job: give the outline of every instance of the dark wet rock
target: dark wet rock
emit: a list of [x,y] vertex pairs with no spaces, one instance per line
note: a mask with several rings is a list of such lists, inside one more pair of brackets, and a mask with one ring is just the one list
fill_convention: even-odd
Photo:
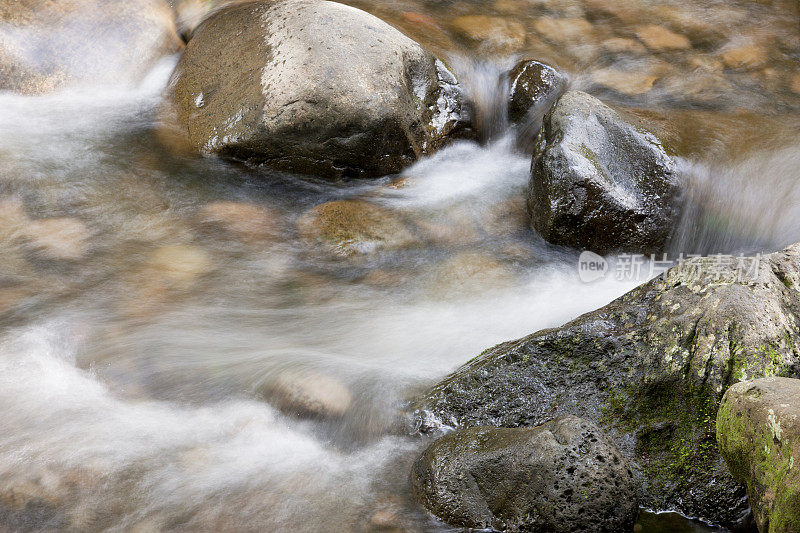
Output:
[[179,51],[181,43],[176,31],[172,9],[163,0],[136,0],[109,3],[105,0],[67,0],[55,2],[48,0],[18,0],[10,2],[0,2],[0,91],[7,90],[29,94],[46,92],[78,84],[114,84],[135,82],[145,75],[160,57]]
[[730,474],[717,450],[715,421],[719,400],[732,383],[767,375],[798,376],[800,366],[800,243],[787,249],[749,261],[711,257],[691,259],[598,310],[581,316],[559,328],[546,330],[489,349],[411,403],[418,429],[423,432],[487,425],[513,427],[537,425],[563,413],[588,418],[607,432],[633,464],[645,508],[656,510],[674,510],[716,523],[732,524],[744,518],[748,509],[745,491]]
[[567,83],[566,77],[554,68],[544,63],[533,60],[526,60],[518,63],[509,74],[510,87],[509,118],[511,122],[517,124],[523,122],[531,113],[538,116],[539,126],[541,123],[541,118],[550,109],[565,90]]
[[474,528],[490,528],[501,531],[594,532],[618,533],[632,530],[638,513],[636,486],[630,466],[611,440],[593,423],[571,416],[563,416],[535,428],[515,428],[477,427],[455,431],[436,440],[415,462],[411,476],[412,489],[417,499],[434,514],[451,525]]
[[173,75],[170,91],[174,114],[194,150],[332,180],[357,177],[372,177],[395,173],[424,154],[431,153],[465,126],[462,94],[455,79],[441,62],[394,28],[364,11],[329,1],[287,0],[280,2],[254,2],[226,7],[214,13],[197,29]]
[[595,98],[582,92],[570,91],[561,98],[544,122],[544,134],[533,158],[531,179],[528,196],[528,207],[534,229],[550,242],[605,253],[621,250],[636,253],[648,254],[662,252],[679,217],[681,186],[675,161],[654,135],[626,122],[614,111]]
[[745,484],[758,528],[763,533],[787,533],[800,531],[800,380],[787,378],[770,377],[734,384],[725,394],[717,418],[717,437],[720,450],[735,478]]

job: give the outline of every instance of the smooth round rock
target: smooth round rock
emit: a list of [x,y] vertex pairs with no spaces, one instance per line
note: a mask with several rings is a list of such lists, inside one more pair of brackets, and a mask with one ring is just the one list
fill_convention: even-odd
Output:
[[196,151],[330,180],[375,177],[396,173],[422,155],[436,150],[450,135],[465,127],[461,92],[454,77],[442,63],[415,42],[381,20],[359,9],[324,0],[254,1],[227,6],[212,14],[196,29],[173,75],[165,116],[173,116]]

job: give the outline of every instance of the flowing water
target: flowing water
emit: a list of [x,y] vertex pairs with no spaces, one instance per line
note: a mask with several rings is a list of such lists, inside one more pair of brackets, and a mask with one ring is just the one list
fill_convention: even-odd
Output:
[[[176,58],[166,58],[137,86],[84,87],[42,96],[0,95],[0,422],[0,521],[10,529],[217,530],[366,531],[387,527],[412,531],[447,530],[410,503],[407,470],[424,442],[403,433],[402,401],[494,344],[554,326],[607,303],[645,280],[613,276],[587,285],[576,276],[577,252],[546,245],[526,225],[524,199],[530,163],[502,114],[503,74],[517,56],[530,55],[554,62],[570,75],[572,86],[591,91],[653,125],[677,150],[690,187],[690,206],[669,253],[765,253],[800,240],[800,98],[785,83],[798,68],[798,22],[791,11],[754,3],[697,3],[676,14],[677,6],[627,3],[633,21],[597,12],[599,2],[498,1],[491,3],[402,1],[362,5],[446,56],[479,107],[484,143],[458,142],[395,176],[375,181],[335,185],[173,152],[158,133],[158,105]],[[362,199],[399,216],[414,234],[414,246],[343,257],[310,244],[297,228],[305,211],[325,200]],[[594,37],[558,45],[530,38],[518,50],[486,50],[448,28],[455,17],[478,14],[533,25],[548,16],[592,21]],[[693,56],[609,53],[609,38],[627,39],[632,27],[658,6],[664,16],[695,16],[700,50]],[[286,411],[269,393],[286,378],[333,391],[331,401],[346,405],[337,416],[304,419]],[[741,72],[688,70],[690,62],[712,57],[719,47],[768,34],[770,60],[762,67]],[[612,69],[641,73],[646,66],[663,73],[651,90],[628,96],[603,84]],[[675,515],[643,514],[638,531],[707,531],[711,529]],[[725,90],[704,85],[712,76]]]

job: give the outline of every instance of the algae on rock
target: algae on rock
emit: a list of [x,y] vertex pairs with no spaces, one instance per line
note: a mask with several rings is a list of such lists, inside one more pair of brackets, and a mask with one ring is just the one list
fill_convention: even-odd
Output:
[[596,311],[590,312],[561,327],[542,331],[489,349],[412,402],[418,430],[432,433],[444,428],[489,425],[509,427],[535,426],[561,414],[571,414],[592,420],[609,433],[634,466],[645,506],[655,510],[675,510],[719,524],[735,524],[749,512],[745,491],[730,474],[715,444],[716,411],[725,389],[737,381],[768,375],[798,376],[800,366],[800,331],[797,324],[800,313],[800,244],[782,251],[752,259],[745,272],[736,257],[725,263],[714,257],[690,259]]

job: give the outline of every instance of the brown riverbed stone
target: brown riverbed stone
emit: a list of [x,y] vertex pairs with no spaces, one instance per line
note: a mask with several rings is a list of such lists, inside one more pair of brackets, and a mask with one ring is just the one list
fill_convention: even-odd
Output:
[[480,15],[468,15],[455,18],[451,23],[452,28],[462,37],[474,42],[484,49],[494,51],[519,51],[525,46],[526,34],[524,26],[517,21],[509,18]]
[[635,71],[626,71],[613,68],[597,69],[592,75],[592,79],[595,83],[628,96],[637,96],[645,93],[651,90],[658,77],[647,72]]
[[352,394],[349,388],[342,382],[334,377],[309,370],[301,370],[285,370],[272,379],[267,380],[259,390],[260,394],[271,402],[282,411],[290,414],[314,418],[337,418],[345,414],[353,402]]
[[506,287],[513,281],[513,273],[502,263],[489,255],[478,252],[461,252],[449,258],[435,267],[432,282],[432,294],[437,297],[449,297],[458,298],[465,292],[481,291]]
[[657,51],[678,50],[691,48],[691,42],[686,36],[673,32],[663,27],[656,25],[645,25],[636,27],[636,35],[650,50]]
[[145,267],[148,271],[161,277],[167,282],[182,286],[191,285],[204,275],[211,271],[213,267],[210,255],[204,249],[190,245],[175,245],[161,247],[153,251],[149,256]]
[[230,201],[221,201],[207,204],[200,210],[198,216],[202,223],[221,227],[228,233],[244,241],[251,242],[260,242],[273,240],[280,232],[280,225],[279,214],[270,208],[250,203]]
[[12,241],[20,236],[28,221],[23,202],[17,197],[8,197],[0,200],[0,242],[5,241],[7,242]]
[[720,57],[725,66],[731,69],[749,69],[761,67],[767,62],[768,54],[765,48],[759,45],[753,44],[746,44],[728,48],[721,53]]
[[79,260],[88,252],[90,232],[86,224],[76,218],[49,218],[30,222],[24,231],[29,247],[44,258],[58,260]]
[[319,205],[306,212],[298,221],[297,226],[300,233],[305,239],[326,246],[339,255],[347,256],[372,253],[381,250],[395,250],[411,246],[417,243],[416,238],[400,215],[390,210],[362,200],[336,200]]
[[534,22],[533,27],[536,32],[549,41],[556,43],[583,42],[590,41],[593,37],[594,27],[590,22],[582,18],[564,18],[540,17]]
[[613,37],[602,42],[601,47],[607,52],[621,54],[641,55],[646,53],[646,48],[638,41],[632,39],[617,37]]
[[792,76],[790,80],[790,90],[796,94],[800,94],[800,73],[797,73]]

